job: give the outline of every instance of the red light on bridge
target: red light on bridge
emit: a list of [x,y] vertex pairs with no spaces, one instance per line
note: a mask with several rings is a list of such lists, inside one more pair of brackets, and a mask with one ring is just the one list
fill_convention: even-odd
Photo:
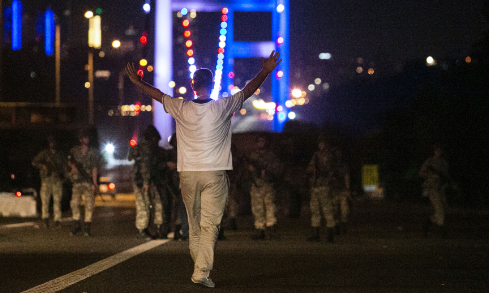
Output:
[[132,141],[131,139],[129,143],[131,147],[135,147],[137,144],[136,140],[132,139]]

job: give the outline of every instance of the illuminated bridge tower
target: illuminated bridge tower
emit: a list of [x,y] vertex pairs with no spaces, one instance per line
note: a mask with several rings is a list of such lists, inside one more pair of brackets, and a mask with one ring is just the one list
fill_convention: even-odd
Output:
[[[233,80],[227,75],[233,71],[234,58],[268,57],[272,50],[278,50],[283,60],[270,77],[272,81],[272,99],[282,111],[274,115],[273,131],[282,131],[283,125],[287,118],[288,110],[285,104],[289,97],[289,0],[156,0],[155,1],[155,86],[165,92],[173,92],[168,83],[172,80],[172,47],[172,18],[172,11],[179,11],[183,8],[194,9],[199,12],[212,12],[221,11],[225,6],[228,10],[227,19],[226,47],[223,60],[222,85],[222,91],[228,91]],[[272,40],[263,42],[242,42],[234,41],[234,20],[233,15],[235,11],[244,12],[270,12],[272,16]],[[154,106],[154,124],[164,137],[170,137],[172,129],[170,115],[166,114],[160,104]]]

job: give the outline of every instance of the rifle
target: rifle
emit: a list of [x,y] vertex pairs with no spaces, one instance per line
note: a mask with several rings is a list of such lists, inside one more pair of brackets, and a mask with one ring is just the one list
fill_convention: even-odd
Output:
[[69,165],[73,165],[78,171],[78,173],[81,177],[83,181],[93,184],[93,178],[87,173],[82,164],[75,159],[74,156],[70,155],[69,157],[68,155],[68,163]]

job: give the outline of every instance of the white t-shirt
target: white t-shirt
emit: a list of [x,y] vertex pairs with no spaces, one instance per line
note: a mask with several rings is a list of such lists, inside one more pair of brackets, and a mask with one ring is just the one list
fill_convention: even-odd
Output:
[[244,96],[242,90],[234,95],[216,100],[211,100],[201,104],[199,100],[188,101],[179,99],[174,99],[167,95],[163,96],[162,102],[165,112],[171,114],[176,121],[177,147],[177,171],[203,171],[232,170],[231,139],[231,120],[233,113],[241,109],[244,100]]

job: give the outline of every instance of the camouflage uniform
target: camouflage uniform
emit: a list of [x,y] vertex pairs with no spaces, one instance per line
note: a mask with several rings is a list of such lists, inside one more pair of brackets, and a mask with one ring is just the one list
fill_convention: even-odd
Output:
[[275,195],[274,180],[277,173],[281,168],[278,158],[271,151],[265,150],[261,152],[253,152],[249,157],[249,163],[255,168],[251,175],[252,177],[252,184],[250,192],[252,212],[254,216],[254,225],[256,229],[261,230],[265,229],[267,227],[272,227],[277,223],[276,212]]
[[348,200],[350,196],[349,188],[346,184],[345,180],[349,179],[349,172],[348,165],[343,161],[339,158],[335,158],[334,177],[334,183],[332,183],[333,194],[334,200],[334,210],[336,215],[338,215],[336,218],[336,224],[340,224],[343,226],[348,222],[349,210],[349,205]]
[[[49,210],[49,204],[51,196],[53,197],[53,202],[54,222],[60,222],[62,217],[61,204],[63,189],[63,181],[66,171],[66,164],[67,166],[66,156],[57,151],[53,154],[49,149],[45,149],[38,154],[32,161],[32,165],[40,170],[41,184],[40,194],[42,205],[42,219],[47,219],[50,217]],[[47,170],[43,170],[43,166],[47,166]]]
[[315,152],[308,166],[308,172],[312,174],[311,179],[311,197],[310,201],[311,221],[311,226],[314,228],[319,228],[321,223],[321,209],[322,211],[328,228],[333,228],[335,225],[335,221],[333,207],[333,197],[331,185],[333,170],[333,159],[332,154],[327,150]]
[[95,196],[92,187],[93,182],[92,175],[93,169],[97,169],[100,162],[100,157],[98,151],[90,146],[85,154],[83,154],[81,146],[75,146],[69,151],[72,158],[82,165],[89,178],[84,178],[80,173],[76,174],[70,173],[70,178],[73,184],[72,193],[72,198],[70,204],[74,221],[79,221],[81,217],[80,207],[83,194],[85,197],[85,223],[91,223],[92,219],[95,202]]
[[[154,210],[154,224],[159,227],[170,222],[171,211],[167,211],[164,209],[169,207],[165,172],[168,159],[167,151],[160,147],[152,148],[146,140],[140,144],[130,149],[129,160],[135,160],[135,164],[133,170],[133,186],[135,194],[136,206],[136,229],[141,230],[148,228],[151,211],[152,206]],[[144,192],[143,186],[148,186],[148,192]],[[138,179],[138,171],[140,174],[140,179]]]
[[427,191],[429,199],[432,205],[433,210],[433,214],[430,218],[431,221],[439,226],[443,226],[445,221],[445,213],[447,202],[446,204],[445,191],[449,179],[448,168],[448,162],[442,158],[431,157],[424,162],[421,169],[425,176],[425,180],[422,187]]

